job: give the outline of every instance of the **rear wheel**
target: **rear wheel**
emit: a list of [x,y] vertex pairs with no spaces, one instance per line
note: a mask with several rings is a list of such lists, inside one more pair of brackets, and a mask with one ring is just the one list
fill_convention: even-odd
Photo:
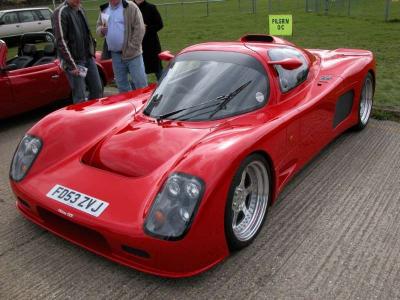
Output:
[[269,166],[265,158],[258,154],[254,154],[247,157],[242,163],[234,177],[229,192],[225,212],[225,229],[228,245],[231,250],[238,250],[243,248],[251,243],[259,232],[265,220],[270,197],[271,185],[271,178]]
[[358,122],[356,126],[353,128],[356,130],[362,130],[367,124],[370,118],[371,113],[372,109],[374,92],[374,81],[373,77],[371,73],[368,73],[364,80],[364,83],[361,92],[359,105],[358,116]]

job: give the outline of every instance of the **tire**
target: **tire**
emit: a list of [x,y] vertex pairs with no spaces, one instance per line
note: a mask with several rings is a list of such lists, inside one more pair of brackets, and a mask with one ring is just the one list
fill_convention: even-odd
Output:
[[365,128],[369,121],[372,109],[374,92],[374,79],[370,71],[365,78],[363,84],[361,91],[358,112],[358,122],[353,128],[354,130],[359,131]]
[[[53,43],[55,42],[52,38],[51,36],[47,35],[45,37],[46,42],[50,42],[49,43],[53,42]],[[52,29],[48,29],[44,32],[47,32],[53,35],[53,33]]]
[[252,154],[245,159],[241,164],[238,170],[234,176],[229,191],[225,211],[225,230],[228,246],[231,251],[239,250],[251,244],[261,229],[266,217],[267,212],[271,195],[271,174],[269,165],[265,158],[259,154]]

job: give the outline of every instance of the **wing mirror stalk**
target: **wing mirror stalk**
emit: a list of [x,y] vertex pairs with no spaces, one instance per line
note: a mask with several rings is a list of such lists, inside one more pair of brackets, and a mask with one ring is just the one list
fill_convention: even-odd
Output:
[[167,61],[167,62],[171,60],[175,57],[171,52],[167,50],[168,51],[164,51],[158,54],[159,58],[163,61]]
[[302,61],[300,59],[296,58],[288,58],[283,60],[277,61],[269,61],[268,64],[271,65],[279,65],[283,68],[287,70],[293,70],[298,68],[303,65]]

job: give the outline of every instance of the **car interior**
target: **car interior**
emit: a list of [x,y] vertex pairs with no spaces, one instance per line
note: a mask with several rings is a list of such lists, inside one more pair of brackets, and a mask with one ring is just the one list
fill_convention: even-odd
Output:
[[53,43],[46,43],[42,49],[38,50],[36,44],[26,44],[22,47],[21,52],[22,55],[13,58],[7,61],[7,66],[12,64],[17,65],[15,69],[19,69],[46,64],[50,63],[56,59],[56,51],[55,47]]

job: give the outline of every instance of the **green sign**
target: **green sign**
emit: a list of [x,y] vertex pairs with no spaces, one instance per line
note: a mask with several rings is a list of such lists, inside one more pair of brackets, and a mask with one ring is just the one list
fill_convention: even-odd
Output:
[[292,15],[269,15],[269,34],[271,35],[290,36],[292,35],[292,31],[293,23]]

